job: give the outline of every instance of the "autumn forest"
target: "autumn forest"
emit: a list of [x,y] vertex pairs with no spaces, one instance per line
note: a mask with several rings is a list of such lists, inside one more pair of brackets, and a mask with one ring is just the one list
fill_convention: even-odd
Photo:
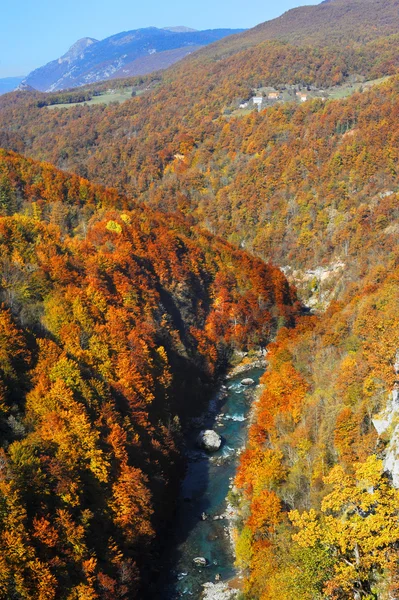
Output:
[[[253,356],[266,347],[266,367],[251,410],[246,439],[228,499],[236,514],[232,528],[236,569],[242,583],[222,600],[390,600],[399,597],[399,383],[399,20],[396,0],[330,0],[319,5],[296,9],[277,19],[197,51],[163,72],[113,82],[116,88],[140,91],[124,102],[85,104],[109,88],[109,82],[47,94],[23,88],[0,98],[0,598],[23,600],[168,599],[159,588],[163,549],[186,468],[185,439],[192,418],[204,412],[212,394],[238,356]],[[293,101],[278,101],[263,109],[239,110],[260,89],[293,92]],[[302,91],[319,95],[301,103],[294,96]]]

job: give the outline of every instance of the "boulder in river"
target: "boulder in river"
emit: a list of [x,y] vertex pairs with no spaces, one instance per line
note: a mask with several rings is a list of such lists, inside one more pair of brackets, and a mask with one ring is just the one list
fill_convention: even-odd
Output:
[[251,378],[244,378],[241,382],[242,385],[247,386],[251,386],[255,384],[255,381]]
[[222,439],[220,435],[216,431],[212,430],[202,430],[197,438],[197,442],[199,446],[209,452],[215,452],[220,449],[222,443]]
[[208,560],[204,557],[195,557],[193,560],[193,562],[196,566],[205,567],[208,565]]

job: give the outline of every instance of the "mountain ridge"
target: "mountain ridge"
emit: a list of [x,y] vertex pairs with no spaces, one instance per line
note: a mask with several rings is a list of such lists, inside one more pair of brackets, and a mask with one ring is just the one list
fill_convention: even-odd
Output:
[[[214,42],[226,36],[242,32],[243,30],[222,29],[198,31],[178,26],[161,29],[151,27],[121,32],[99,41],[92,38],[83,38],[74,43],[64,55],[31,72],[23,81],[21,85],[28,85],[40,91],[55,91],[79,86],[112,78],[124,68],[128,71],[129,75],[137,75],[147,73],[147,69],[140,64],[140,60],[152,55],[151,70],[164,69],[200,47]],[[156,61],[159,54],[160,60]]]
[[302,6],[290,9],[277,18],[263,22],[229,40],[222,40],[213,46],[211,50],[204,49],[200,52],[208,57],[212,54],[215,58],[243,50],[264,42],[276,40],[296,45],[327,47],[347,44],[362,43],[395,34],[399,32],[399,6],[397,0],[329,0],[319,4]]

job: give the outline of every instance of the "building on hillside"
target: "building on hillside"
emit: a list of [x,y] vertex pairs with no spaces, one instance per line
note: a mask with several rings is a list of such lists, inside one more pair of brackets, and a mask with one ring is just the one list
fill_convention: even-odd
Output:
[[260,109],[262,105],[263,99],[263,97],[261,96],[257,96],[253,97],[253,103],[258,106],[258,109]]
[[308,100],[308,95],[302,91],[298,91],[297,90],[296,95],[299,101],[304,102]]
[[280,97],[280,93],[278,92],[273,91],[268,93],[268,100],[278,100]]
[[244,109],[248,107],[248,102],[244,102],[240,104],[239,107],[240,109]]

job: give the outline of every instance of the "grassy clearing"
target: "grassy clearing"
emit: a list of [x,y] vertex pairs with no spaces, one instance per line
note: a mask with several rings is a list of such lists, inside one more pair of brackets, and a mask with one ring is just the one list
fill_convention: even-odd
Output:
[[363,83],[346,84],[332,88],[327,89],[327,97],[330,99],[342,99],[348,97],[354,93],[362,90],[365,91],[370,88],[376,85],[380,84],[389,79],[389,76],[388,76],[377,79],[363,82]]
[[[109,104],[115,102],[120,103],[126,101],[132,97],[132,93],[133,87],[131,86],[129,87],[115,90],[111,92],[106,92],[98,96],[94,96],[92,99],[85,102],[74,103],[56,104],[51,105],[47,106],[48,109],[69,108],[80,105],[88,105]],[[135,92],[137,96],[142,94],[146,90],[139,90]]]

